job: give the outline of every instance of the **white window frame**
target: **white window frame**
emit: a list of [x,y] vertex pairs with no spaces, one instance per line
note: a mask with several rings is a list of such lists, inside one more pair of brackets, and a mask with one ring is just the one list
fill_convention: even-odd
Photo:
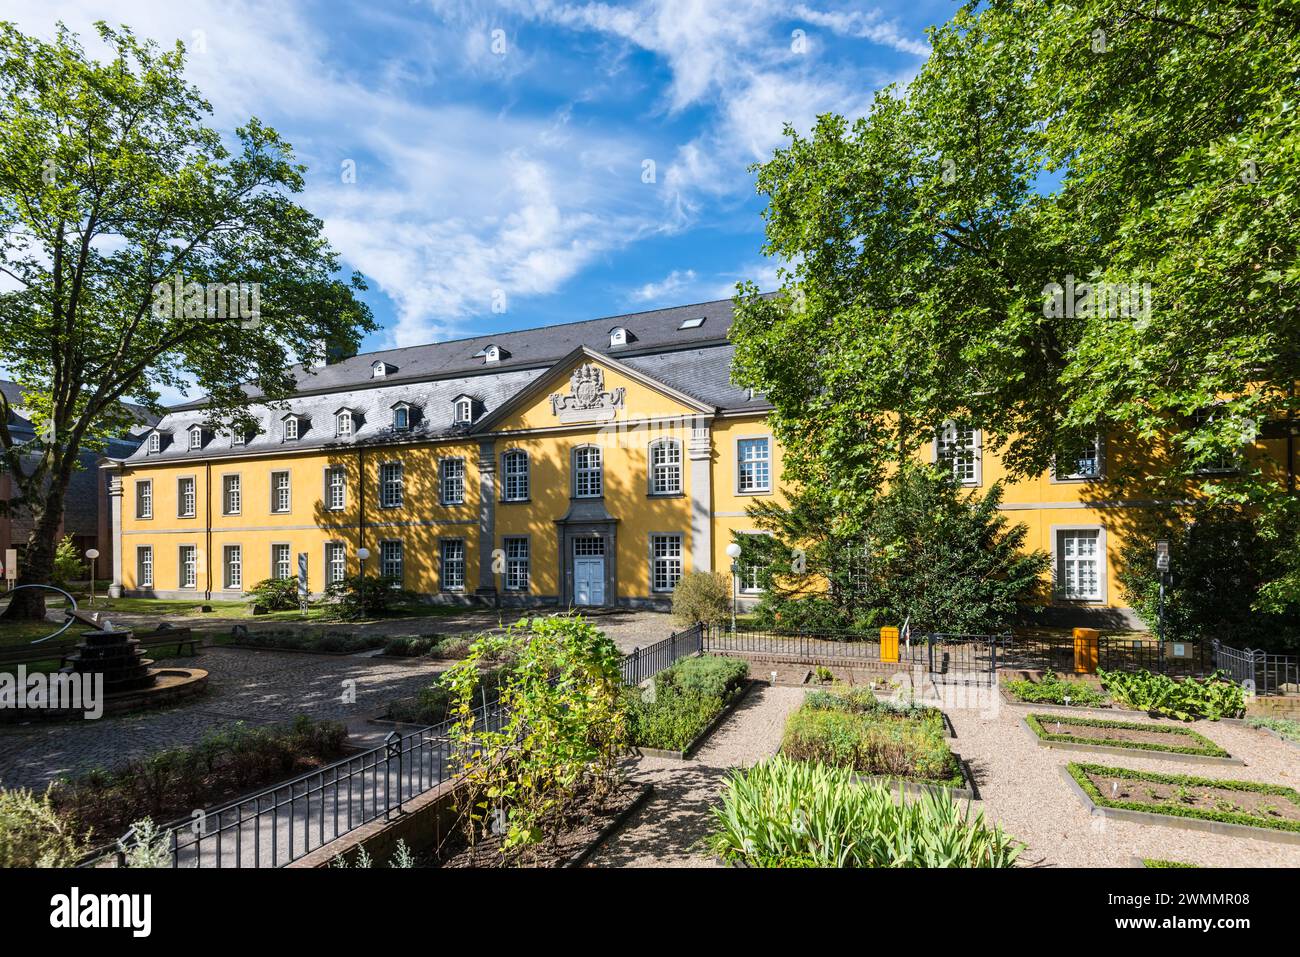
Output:
[[246,435],[242,431],[236,430],[231,432],[231,443],[232,447],[240,447],[246,445]]
[[682,443],[675,439],[661,439],[651,442],[647,450],[648,466],[648,494],[652,496],[678,496],[683,494],[683,468]]
[[[528,452],[522,449],[508,449],[502,455],[501,473],[502,477],[502,502],[527,502],[530,496],[530,467],[531,461]],[[512,470],[512,463],[522,463],[522,469]]]
[[402,541],[397,539],[381,540],[379,549],[380,571],[381,575],[394,578],[400,587],[404,587],[405,578],[404,573],[404,550]]
[[466,424],[472,422],[473,410],[473,404],[472,399],[465,397],[460,397],[455,400],[454,405],[454,422],[457,424]]
[[137,480],[135,484],[136,500],[136,518],[142,520],[151,520],[153,516],[153,482],[151,478],[146,480]]
[[379,469],[379,504],[381,508],[396,509],[404,507],[404,470],[402,462],[391,461],[381,463]]
[[332,584],[346,580],[347,574],[346,543],[338,541],[330,541],[325,544],[325,559],[324,564],[326,584]]
[[[197,514],[197,482],[195,476],[180,476],[177,480],[177,518],[195,518]],[[188,492],[185,490],[188,482]]]
[[[1103,604],[1107,602],[1108,555],[1106,529],[1098,525],[1053,525],[1050,530],[1051,538],[1053,593],[1056,600],[1089,604]],[[1087,595],[1071,592],[1066,586],[1065,563],[1067,558],[1064,552],[1063,537],[1069,533],[1096,533],[1097,588],[1095,594]]]
[[178,547],[178,584],[181,589],[197,589],[198,558],[198,549],[196,544],[183,544]]
[[242,591],[242,544],[225,544],[223,548],[222,556],[223,572],[223,589],[229,591]]
[[[735,448],[735,466],[736,470],[735,491],[737,495],[753,495],[770,494],[773,487],[773,452],[771,436],[765,435],[737,436]],[[766,453],[763,457],[746,458],[746,447],[760,444]],[[760,485],[758,481],[758,473],[761,469],[764,480]],[[747,471],[753,473],[747,486]]]
[[[410,407],[406,405],[397,405],[392,410],[392,427],[394,431],[407,432],[410,428]],[[401,419],[399,424],[399,415]]]
[[161,448],[161,435],[157,431],[150,433],[148,440],[147,454],[158,453]]
[[[347,480],[346,469],[341,466],[330,466],[325,469],[325,484],[324,503],[327,511],[341,511],[346,509],[347,501]],[[338,493],[338,504],[335,504],[335,493],[336,489]],[[337,483],[333,480],[338,477]]]
[[153,589],[154,585],[153,545],[144,545],[136,547],[136,563],[137,587]]
[[282,441],[297,441],[300,436],[300,425],[297,416],[289,416],[284,419],[282,425]]
[[[758,565],[746,565],[740,564],[743,554],[737,561],[738,567],[736,575],[738,595],[764,595],[764,589],[758,586],[752,587],[746,585],[747,577],[752,573],[757,574],[762,567]],[[745,531],[737,530],[736,535],[751,537],[764,536],[770,537],[772,533],[760,530]]]
[[969,446],[965,449],[971,456],[971,476],[958,475],[957,468],[959,464],[956,456],[948,451],[949,447],[954,447],[961,432],[969,428],[952,419],[945,421],[940,427],[932,443],[932,462],[946,466],[959,486],[966,487],[978,487],[982,485],[982,429],[970,427],[971,438]]
[[[439,583],[441,591],[454,592],[461,592],[465,591],[466,559],[466,544],[463,538],[446,538],[439,541]],[[450,555],[451,551],[459,554]]]
[[221,475],[222,487],[222,496],[221,503],[223,515],[234,516],[242,514],[242,475],[238,473],[230,473]]
[[505,559],[504,590],[509,592],[526,593],[530,588],[530,564],[531,550],[529,536],[507,536],[502,539]]
[[[572,494],[573,498],[594,499],[603,498],[603,451],[599,446],[587,444],[575,447],[571,452],[572,482]],[[586,461],[585,465],[578,464],[581,457]]]
[[[292,510],[292,484],[291,473],[287,470],[275,470],[270,473],[271,491],[270,511],[275,514],[289,514]],[[282,489],[278,483],[281,476],[285,481]],[[280,495],[283,491],[283,508],[280,503]]]
[[1058,474],[1054,462],[1051,477],[1052,483],[1068,483],[1104,480],[1106,467],[1106,445],[1103,437],[1099,434],[1093,438],[1093,446],[1095,450],[1096,471],[1092,473],[1073,472],[1062,474]]
[[337,414],[335,419],[336,437],[341,438],[350,438],[353,434],[353,417],[351,411],[343,410]]
[[201,427],[193,426],[188,429],[188,434],[189,438],[188,445],[189,450],[201,450],[203,446],[203,431]]
[[[291,580],[294,576],[292,547],[287,543],[272,543],[271,548],[270,577],[281,580]],[[279,550],[283,550],[284,559],[281,563],[278,556]],[[282,563],[284,574],[280,573]]]
[[440,504],[444,506],[461,505],[465,504],[465,459],[461,457],[446,457],[439,460],[439,480]]
[[[650,583],[652,593],[671,593],[684,574],[684,536],[680,533],[651,533],[650,538]],[[660,570],[665,571],[661,580]]]

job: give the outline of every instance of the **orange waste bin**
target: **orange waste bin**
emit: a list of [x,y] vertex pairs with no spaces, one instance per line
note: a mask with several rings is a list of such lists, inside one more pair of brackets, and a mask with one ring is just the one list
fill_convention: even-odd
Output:
[[899,659],[899,628],[890,626],[880,628],[880,659],[882,663],[897,663]]
[[1073,628],[1074,650],[1074,669],[1076,673],[1087,674],[1096,674],[1099,658],[1099,630],[1088,628]]

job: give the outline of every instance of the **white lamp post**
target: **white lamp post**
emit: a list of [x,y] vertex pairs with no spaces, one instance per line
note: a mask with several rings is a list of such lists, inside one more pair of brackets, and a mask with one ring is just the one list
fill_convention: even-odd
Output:
[[741,547],[733,541],[725,548],[725,553],[731,560],[732,593],[731,598],[731,631],[734,635],[736,628],[736,606],[738,586],[738,559],[741,554]]
[[362,545],[357,551],[360,567],[360,577],[364,578],[365,570],[365,564],[370,555],[370,550]]
[[95,595],[96,561],[100,554],[98,550],[94,548],[86,549],[85,555],[90,560],[91,566],[90,603],[93,606]]

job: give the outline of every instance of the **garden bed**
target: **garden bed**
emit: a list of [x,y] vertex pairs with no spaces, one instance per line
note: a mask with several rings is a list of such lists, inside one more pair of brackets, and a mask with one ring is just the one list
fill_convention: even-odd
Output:
[[1098,685],[1083,679],[1060,679],[1054,672],[1046,671],[1036,681],[1025,672],[1023,677],[999,681],[998,688],[1003,701],[1014,706],[1063,711],[1068,712],[1091,709],[1110,709],[1114,706]]
[[940,789],[959,798],[975,796],[967,770],[946,741],[947,719],[939,709],[915,704],[903,705],[877,698],[869,688],[856,688],[838,692],[811,692],[801,707],[789,716],[779,752],[793,760],[811,762],[846,769],[862,782],[901,783],[909,791]]
[[[649,798],[653,790],[653,784],[625,780],[601,807],[590,798],[576,809],[554,843],[546,840],[522,850],[507,866],[527,868],[555,868],[580,866],[622,826]],[[503,866],[499,836],[488,836],[471,852],[460,832],[453,832],[440,849],[417,856],[417,866],[443,868],[494,867]]]
[[724,718],[732,701],[749,689],[748,662],[728,657],[703,656],[683,659],[660,672],[644,687],[629,688],[624,691],[630,744],[642,754],[680,759],[688,756]]
[[377,635],[365,635],[348,632],[328,632],[317,634],[287,630],[254,630],[243,634],[218,638],[215,642],[219,647],[338,656],[352,655],[381,648],[387,639]]
[[688,760],[713,733],[739,706],[752,688],[764,682],[751,679],[742,683],[728,698],[714,717],[685,747],[679,750],[660,749],[646,746],[638,746],[633,749],[638,756],[682,760]]
[[1245,724],[1253,729],[1263,732],[1295,748],[1300,748],[1300,722],[1288,719],[1257,717],[1245,719]]
[[1092,813],[1117,819],[1300,845],[1300,794],[1294,788],[1248,781],[1222,780],[1148,772],[1073,762],[1062,769],[1062,774]]
[[1073,716],[1030,713],[1023,718],[1023,725],[1035,739],[1039,747],[1111,754],[1140,754],[1145,757],[1192,762],[1243,765],[1244,761],[1235,757],[1206,737],[1182,726],[1156,725]]

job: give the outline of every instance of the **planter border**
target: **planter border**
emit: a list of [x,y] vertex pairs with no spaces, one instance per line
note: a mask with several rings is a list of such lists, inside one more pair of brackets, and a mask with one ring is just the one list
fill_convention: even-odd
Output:
[[[1035,715],[1030,714],[1022,717],[1021,724],[1040,748],[1056,750],[1171,760],[1176,762],[1236,766],[1245,766],[1245,761],[1230,754],[1218,755],[1172,751],[1136,746],[1108,745],[1088,743],[1080,741],[1065,741],[1039,735],[1034,729],[1029,719]],[[1180,729],[1174,728],[1162,733],[1177,734]],[[1137,724],[1134,722],[1122,722],[1126,724]]]
[[961,786],[947,785],[935,782],[928,782],[888,775],[853,775],[856,782],[866,784],[888,784],[892,790],[901,784],[907,794],[916,795],[924,793],[948,794],[955,799],[977,800],[972,774],[960,754],[954,751],[953,755],[963,782]]
[[1295,741],[1286,737],[1272,728],[1250,725],[1247,720],[1242,722],[1251,730],[1263,732],[1296,749],[1300,749],[1300,742]]
[[[1175,815],[1153,811],[1136,810],[1097,802],[1076,779],[1070,769],[1085,766],[1072,763],[1060,767],[1060,773],[1067,784],[1092,815],[1122,821],[1163,826],[1183,830],[1209,832],[1225,836],[1247,838],[1287,844],[1300,844],[1300,831],[1219,821],[1212,818]],[[1140,780],[1144,775],[1158,778],[1179,777],[1151,772],[1137,772],[1121,768],[1105,768],[1109,771],[1118,771],[1128,775],[1138,775],[1133,779]],[[1204,779],[1210,786],[1223,785],[1222,781]]]
[[636,746],[632,747],[633,753],[639,756],[684,761],[689,760],[695,752],[717,728],[739,705],[755,685],[767,683],[755,678],[747,678],[722,708],[710,721],[683,749],[678,751]]
[[641,789],[639,794],[628,806],[605,825],[587,846],[570,857],[562,866],[566,868],[576,868],[581,866],[611,837],[626,824],[627,820],[647,802],[654,790],[653,782],[640,782]]
[[1120,706],[1116,703],[1110,702],[1098,705],[1080,706],[1069,706],[1050,703],[1041,703],[1021,701],[1008,692],[1001,681],[998,681],[998,692],[1004,703],[1013,707],[1029,709],[1043,709],[1068,714],[1078,714],[1084,712],[1102,710],[1113,713],[1132,710]]

